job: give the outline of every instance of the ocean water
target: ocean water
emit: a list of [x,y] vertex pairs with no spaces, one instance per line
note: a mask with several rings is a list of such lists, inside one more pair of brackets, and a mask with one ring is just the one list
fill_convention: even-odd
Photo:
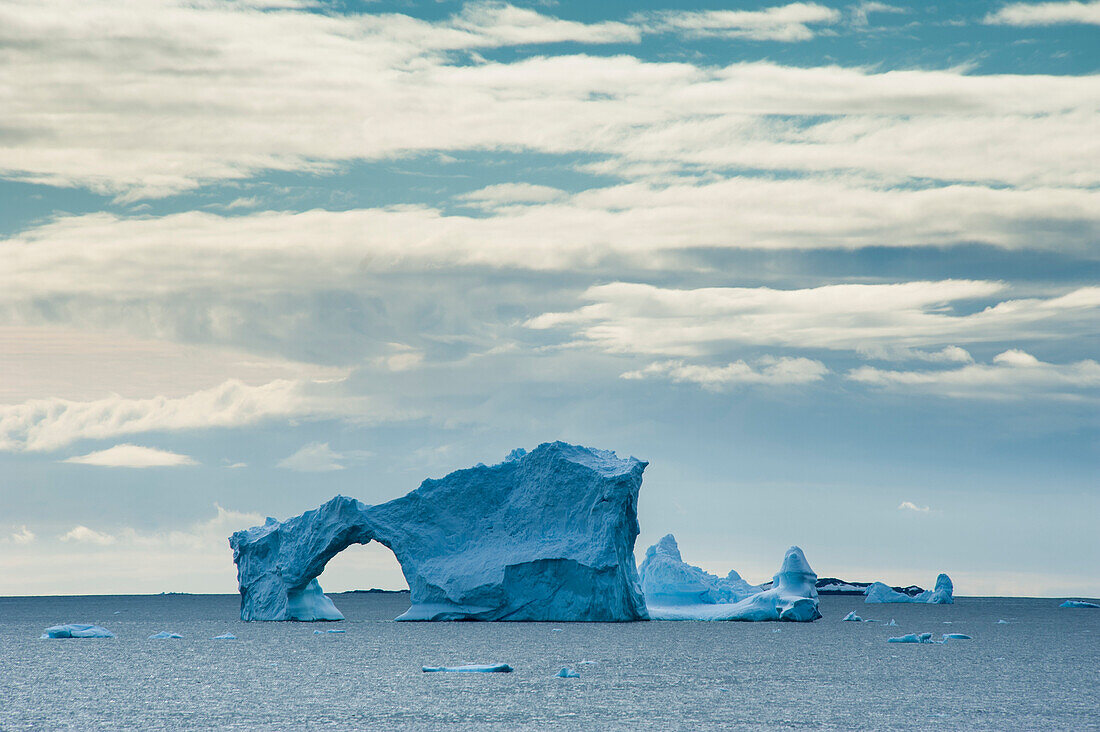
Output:
[[[333,595],[348,620],[341,623],[241,623],[236,596],[133,596],[0,598],[0,729],[442,729],[926,729],[1084,729],[1100,727],[1100,610],[1060,609],[1053,599],[958,598],[954,606],[864,605],[861,597],[822,597],[823,619],[811,624],[663,622],[616,624],[558,623],[394,623],[391,619],[407,608],[407,595]],[[115,639],[39,640],[44,627],[63,622],[90,622],[114,631]],[[498,662],[512,664],[513,674],[423,674],[421,666]],[[966,633],[975,639],[938,645],[888,645],[886,637],[912,632]],[[840,621],[850,609],[865,618],[896,619],[898,627]],[[179,632],[184,640],[147,640],[160,630]],[[580,679],[555,678],[563,665],[579,671]],[[340,628],[346,633],[316,635],[314,631]],[[230,631],[238,640],[211,640]]]

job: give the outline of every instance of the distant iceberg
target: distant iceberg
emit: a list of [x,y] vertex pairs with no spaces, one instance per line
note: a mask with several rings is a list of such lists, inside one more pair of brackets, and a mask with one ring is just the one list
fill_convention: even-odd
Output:
[[149,636],[149,640],[174,639],[181,639],[184,637],[182,635],[172,632],[166,631],[162,631],[153,634]]
[[[671,561],[680,557],[674,538],[669,534],[647,552],[648,567],[643,561],[643,587],[647,576],[655,577],[648,586],[656,590],[653,600],[646,596],[649,615],[653,620],[758,621],[785,621],[808,622],[820,618],[816,588],[817,576],[810,567],[801,549],[793,546],[786,553],[780,571],[775,575],[771,589],[752,588],[756,591],[731,602],[720,602],[713,599],[733,590],[734,584],[711,575],[680,561],[680,568]],[[663,601],[672,600],[672,604],[658,604]]]
[[40,637],[42,639],[92,638],[111,638],[115,637],[112,632],[99,626],[88,624],[65,624],[48,627]]
[[925,632],[927,633],[915,634],[909,634],[897,637],[891,637],[887,639],[887,643],[934,643],[931,633]]
[[265,525],[234,533],[230,539],[238,571],[242,620],[339,620],[343,617],[315,580],[329,560],[348,546],[377,541],[392,550],[410,587],[411,607],[399,620],[631,621],[648,619],[632,549],[638,533],[637,502],[646,462],[619,458],[612,452],[554,442],[544,444],[529,453],[516,449],[501,464],[460,470],[438,480],[426,480],[408,495],[374,507],[340,495],[316,509],[282,522],[269,518]]
[[220,640],[233,640],[237,639],[236,636],[230,633],[225,633],[227,634],[222,634],[214,637],[211,639]]
[[667,606],[701,604],[734,603],[760,592],[762,588],[749,584],[735,571],[731,570],[724,579],[683,561],[675,538],[669,533],[648,549],[639,571],[643,593],[648,605]]
[[947,574],[940,573],[937,578],[935,588],[912,596],[896,591],[884,583],[876,582],[870,585],[866,591],[865,603],[913,603],[936,604],[953,604],[953,583]]
[[942,637],[944,641],[951,640],[970,640],[973,638],[968,635],[960,633],[949,633],[947,634],[943,634]]
[[854,622],[863,622],[863,619],[854,612],[856,611],[850,611],[843,619],[843,621]]
[[1100,609],[1100,604],[1078,600],[1068,600],[1059,605],[1060,608],[1081,608]]
[[563,667],[556,675],[556,677],[561,678],[579,678],[581,674],[567,667]]
[[502,664],[482,664],[484,665],[473,664],[450,667],[441,666],[437,667],[423,666],[421,671],[425,673],[438,672],[479,673],[511,673],[514,669],[508,664],[500,663]]

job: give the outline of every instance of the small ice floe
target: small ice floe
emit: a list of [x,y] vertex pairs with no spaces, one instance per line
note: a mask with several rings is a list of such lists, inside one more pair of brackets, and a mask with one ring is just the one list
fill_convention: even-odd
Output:
[[843,621],[854,622],[863,622],[863,619],[854,612],[856,611],[850,611],[843,619]]
[[561,678],[579,678],[581,674],[567,667],[563,667],[556,675],[556,677]]
[[238,637],[230,633],[226,633],[221,635],[215,636],[211,639],[220,640],[234,640]]
[[782,631],[782,630],[777,628],[772,630],[772,633],[781,633]]
[[113,614],[118,615],[116,614],[121,614],[121,611],[114,611]]
[[332,634],[342,634],[347,631],[340,629],[335,629],[333,630],[314,630],[313,634],[317,635]]
[[897,637],[891,637],[887,639],[887,643],[933,643],[932,639],[932,633],[925,633],[917,634],[913,633]]
[[585,665],[594,664],[597,662],[590,660],[583,660],[578,663],[578,665]]
[[550,630],[552,631],[550,632],[563,632],[561,628],[554,628]]
[[1100,609],[1100,604],[1078,600],[1067,600],[1058,607],[1063,608],[1079,608]]
[[151,640],[174,639],[181,639],[184,637],[181,635],[173,632],[165,631],[160,631],[162,632],[155,633],[148,638]]
[[960,633],[948,633],[942,635],[943,641],[952,640],[970,640],[973,638],[968,635]]
[[425,673],[436,672],[480,673],[511,673],[514,669],[508,664],[501,663],[499,664],[472,664],[450,667],[443,666],[439,667],[423,666],[421,671]]
[[996,622],[996,624],[1009,624],[1009,622],[1003,619],[998,619]]
[[115,637],[112,632],[99,626],[88,624],[64,624],[48,627],[40,637],[42,639],[92,638],[111,638]]
[[895,620],[895,619],[891,618],[889,622],[884,625],[887,627],[895,627],[898,625]]

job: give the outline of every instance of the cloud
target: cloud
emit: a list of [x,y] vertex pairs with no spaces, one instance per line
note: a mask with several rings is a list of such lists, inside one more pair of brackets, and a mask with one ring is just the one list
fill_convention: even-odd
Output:
[[[33,547],[14,547],[0,554],[0,594],[117,593],[153,593],[165,591],[236,593],[236,572],[226,540],[232,532],[263,524],[263,514],[229,510],[215,504],[216,514],[180,528],[155,531],[139,530],[126,526],[96,530],[83,525],[77,526],[54,542],[36,541]],[[86,553],[94,546],[97,557],[96,572],[88,573]]]
[[59,537],[60,541],[65,542],[72,542],[90,544],[101,546],[108,546],[116,543],[118,539],[114,536],[99,532],[82,525],[78,525],[65,534]]
[[[1056,297],[1004,300],[974,312],[952,312],[951,305],[987,300],[1007,288],[1000,282],[946,280],[889,284],[847,284],[795,290],[764,288],[727,288],[673,289],[633,283],[614,283],[589,288],[583,297],[593,303],[570,312],[543,314],[526,322],[531,329],[561,329],[573,335],[572,344],[594,346],[607,352],[686,356],[696,356],[717,352],[733,344],[861,351],[936,346],[946,343],[996,341],[1017,338],[1056,338],[1093,333],[1100,308],[1100,288],[1081,288]],[[963,357],[955,350],[940,351],[944,360]]]
[[1100,25],[1100,0],[1090,2],[1062,2],[1014,3],[1006,5],[997,11],[986,16],[983,22],[987,24],[1022,26],[1044,26],[1066,24],[1079,24]]
[[[258,386],[249,386],[231,379],[215,388],[198,391],[180,398],[155,397],[144,399],[129,399],[116,396],[92,401],[75,401],[52,398],[29,401],[21,404],[0,406],[0,450],[38,452],[56,450],[81,439],[107,439],[130,434],[244,426],[275,418],[319,419],[349,416],[370,420],[372,416],[366,399],[340,394],[339,384],[281,380]],[[133,446],[125,446],[125,456],[134,456]],[[97,460],[120,457],[98,454]]]
[[6,538],[0,538],[0,544],[6,541],[18,545],[27,545],[35,541],[36,535],[24,525],[17,531]]
[[230,462],[226,460],[222,467],[229,469],[242,469],[248,467],[248,464],[244,462]]
[[199,464],[189,456],[158,449],[129,444],[121,444],[110,448],[80,456],[74,456],[66,459],[61,462],[107,467],[121,467],[136,468],[193,466]]
[[866,366],[851,370],[847,378],[875,387],[921,393],[930,393],[953,398],[986,399],[1018,399],[1036,397],[1079,399],[1100,390],[1100,363],[1090,359],[1064,364],[1044,362],[1021,350],[1012,349],[996,355],[990,364],[969,364],[957,369],[914,371],[889,371]]
[[313,442],[305,445],[293,454],[279,461],[276,466],[300,472],[324,472],[341,470],[346,467],[340,462],[346,456],[332,450],[328,443]]
[[758,360],[756,369],[743,361],[738,361],[722,366],[713,366],[690,364],[675,360],[653,363],[640,370],[623,373],[620,377],[627,379],[665,378],[677,383],[693,383],[715,392],[727,386],[740,385],[786,385],[810,383],[821,380],[828,370],[821,362],[809,358],[763,358]]
[[460,196],[460,200],[466,201],[475,206],[486,209],[496,209],[514,205],[546,203],[562,199],[567,195],[565,191],[548,186],[523,183],[505,183],[488,186]]
[[[0,36],[10,67],[33,71],[0,79],[0,97],[13,101],[5,136],[20,144],[0,148],[0,172],[11,178],[115,193],[121,202],[175,193],[213,182],[243,180],[268,169],[328,173],[351,161],[391,159],[459,151],[517,151],[588,155],[620,171],[648,168],[710,170],[722,166],[784,171],[860,171],[896,181],[1009,183],[1024,186],[1096,186],[1096,76],[969,75],[960,70],[875,70],[832,66],[805,68],[762,62],[713,67],[701,64],[646,61],[624,55],[561,53],[490,62],[473,55],[478,49],[533,43],[634,43],[644,29],[629,23],[580,23],[502,4],[472,4],[435,23],[395,13],[326,14],[291,8],[263,13],[240,3],[155,0],[135,5],[49,0],[0,11]],[[840,12],[815,3],[793,3],[758,11],[682,12],[645,17],[656,27],[686,33],[796,40],[814,35],[808,24],[836,22]],[[77,87],[36,83],[41,78],[81,78]],[[202,77],[202,85],[176,83],[181,76]],[[119,42],[102,43],[102,28]]]
[[905,510],[920,513],[926,513],[930,512],[930,508],[927,506],[919,506],[909,501],[904,501],[898,505],[898,510]]
[[838,11],[819,4],[798,2],[759,10],[661,11],[638,15],[636,19],[651,33],[672,32],[691,38],[737,38],[760,41],[774,41],[791,42],[811,40],[815,34],[809,25],[837,23],[841,15]]
[[864,27],[868,25],[869,20],[868,16],[872,13],[888,13],[905,14],[911,11],[907,8],[893,6],[885,3],[865,0],[859,4],[849,7],[853,25],[859,27]]

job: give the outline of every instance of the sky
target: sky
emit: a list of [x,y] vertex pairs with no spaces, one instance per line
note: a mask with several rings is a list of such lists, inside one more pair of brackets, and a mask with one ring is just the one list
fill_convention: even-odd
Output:
[[[311,509],[339,492],[373,504],[403,495],[428,478],[558,439],[649,460],[640,499],[638,553],[671,531],[689,563],[763,582],[797,543],[820,576],[927,586],[947,571],[960,595],[1100,596],[1100,2],[457,2],[360,2],[356,0],[0,0],[0,595],[236,591],[230,532]],[[344,551],[320,578],[328,591],[404,585],[394,557],[374,544]]]

